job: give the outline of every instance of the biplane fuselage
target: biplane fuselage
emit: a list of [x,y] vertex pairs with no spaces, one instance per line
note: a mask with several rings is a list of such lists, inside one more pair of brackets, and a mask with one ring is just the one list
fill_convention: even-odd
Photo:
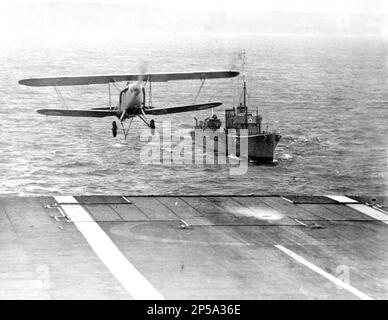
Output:
[[126,87],[124,90],[123,89],[120,93],[118,106],[117,107],[120,112],[126,112],[125,118],[127,118],[141,114],[141,109],[144,105],[144,98],[142,92],[142,87],[136,84],[131,85]]

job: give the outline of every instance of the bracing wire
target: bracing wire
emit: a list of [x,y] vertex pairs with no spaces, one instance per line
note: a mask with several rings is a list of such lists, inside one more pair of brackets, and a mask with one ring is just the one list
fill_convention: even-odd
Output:
[[194,99],[193,104],[195,104],[197,100],[197,98],[198,98],[203,87],[206,80],[206,78],[202,78],[204,79],[201,79],[201,84],[197,93]]
[[65,109],[69,109],[69,106],[67,102],[63,96],[60,90],[57,86],[54,86],[54,89],[57,95],[60,99],[62,103],[65,108]]

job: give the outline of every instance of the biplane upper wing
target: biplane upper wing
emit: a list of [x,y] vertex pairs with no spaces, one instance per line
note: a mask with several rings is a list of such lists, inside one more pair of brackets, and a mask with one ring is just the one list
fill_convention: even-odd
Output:
[[192,105],[181,106],[166,108],[160,108],[144,109],[145,114],[154,115],[163,115],[168,114],[185,112],[202,110],[217,107],[223,104],[220,102],[213,102],[211,103],[200,104]]
[[204,72],[198,71],[196,72],[164,73],[127,74],[107,75],[77,76],[44,77],[31,78],[19,80],[19,84],[30,86],[71,86],[80,85],[103,84],[126,81],[137,81],[141,79],[145,81],[162,82],[177,80],[209,79],[237,77],[240,73],[236,71],[206,71]]
[[41,110],[37,110],[37,112],[44,115],[55,116],[60,116],[81,117],[95,117],[100,118],[110,116],[117,116],[121,113],[120,112],[113,110],[76,110],[56,109],[39,109]]

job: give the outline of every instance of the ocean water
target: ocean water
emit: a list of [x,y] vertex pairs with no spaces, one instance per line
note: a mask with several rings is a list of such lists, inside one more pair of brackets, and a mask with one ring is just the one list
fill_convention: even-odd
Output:
[[[145,36],[87,40],[55,39],[9,39],[0,43],[0,195],[106,194],[278,194],[282,193],[315,194],[344,194],[387,195],[388,46],[380,37],[353,37],[234,35]],[[77,75],[138,72],[145,68],[149,72],[162,72],[231,69],[242,69],[238,53],[245,49],[246,57],[245,72],[248,85],[248,105],[258,109],[271,130],[276,130],[283,136],[275,152],[276,165],[250,165],[245,175],[230,175],[230,165],[203,165],[199,164],[169,165],[144,163],[139,155],[146,142],[139,141],[143,126],[139,119],[134,122],[127,143],[123,143],[121,134],[115,139],[110,136],[111,119],[45,117],[35,112],[40,108],[75,108],[84,109],[108,106],[108,87],[101,85],[62,88],[59,96],[53,88],[39,88],[20,86],[17,80],[31,76]],[[200,84],[199,80],[153,84],[153,106],[174,106],[192,103]],[[208,80],[196,102],[223,101],[224,105],[214,111],[222,118],[224,110],[237,104],[241,95],[241,83],[239,79]],[[209,111],[155,117],[158,129],[166,121],[171,120],[173,136],[186,136],[194,124],[194,117],[204,118],[210,115]],[[113,88],[113,102],[117,102],[117,90]]]

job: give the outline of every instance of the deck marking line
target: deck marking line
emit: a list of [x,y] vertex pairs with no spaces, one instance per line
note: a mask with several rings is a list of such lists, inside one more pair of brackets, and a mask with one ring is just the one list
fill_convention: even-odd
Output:
[[379,207],[375,206],[372,206],[373,209],[374,207],[374,209],[379,211],[383,213],[384,214],[388,215],[388,212],[387,212]]
[[124,196],[121,197],[127,202],[127,203],[132,204],[132,201],[131,201]]
[[357,203],[359,202],[355,200],[345,196],[337,195],[327,195],[326,197],[336,201],[340,203]]
[[374,300],[374,299],[348,284],[342,281],[336,277],[326,272],[303,258],[292,251],[286,248],[281,245],[275,245],[275,247],[282,251],[297,261],[306,266],[334,283],[339,286],[353,294],[363,300]]
[[304,223],[295,218],[294,217],[294,221],[295,221],[301,225],[305,227],[307,227],[307,224]]
[[294,204],[294,201],[291,200],[283,196],[280,196],[280,198],[293,204]]
[[182,224],[183,223],[186,227],[190,227],[190,226],[185,220],[182,219],[180,220]]
[[371,217],[377,220],[381,221],[386,224],[388,224],[388,215],[383,213],[382,212],[371,207],[363,204],[348,204],[345,206],[347,206],[355,210]]
[[73,205],[78,202],[73,196],[54,196],[56,202],[73,203],[70,205],[61,205],[67,216],[71,219],[87,241],[96,254],[116,278],[134,299],[149,300],[164,300],[164,298],[148,281],[127,259],[108,236],[81,205]]
[[346,206],[351,208],[366,215],[375,219],[381,221],[386,224],[388,224],[388,216],[380,210],[374,208],[358,202],[358,201],[352,199],[344,196],[325,196],[327,197],[334,200],[345,204]]

